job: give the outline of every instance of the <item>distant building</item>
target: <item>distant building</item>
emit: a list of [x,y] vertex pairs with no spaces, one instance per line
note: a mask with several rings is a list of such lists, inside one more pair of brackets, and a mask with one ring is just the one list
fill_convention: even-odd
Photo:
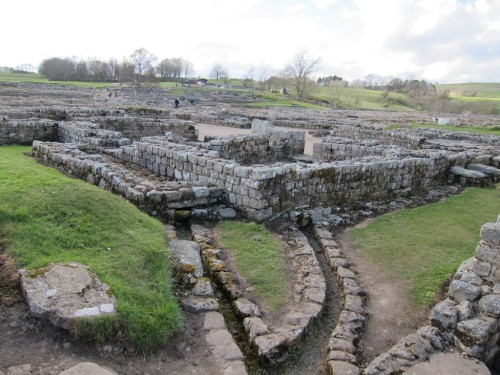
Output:
[[194,84],[199,85],[203,85],[203,86],[207,84],[207,79],[199,78],[201,79],[192,79],[184,80],[182,83],[186,85]]
[[438,121],[438,125],[448,125],[450,121],[450,119],[448,118],[443,117],[439,117],[437,123]]

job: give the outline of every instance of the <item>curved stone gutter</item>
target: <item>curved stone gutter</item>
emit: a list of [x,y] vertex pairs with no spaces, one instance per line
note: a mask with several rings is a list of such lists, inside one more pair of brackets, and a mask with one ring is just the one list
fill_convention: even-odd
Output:
[[364,290],[358,283],[356,275],[350,268],[350,263],[342,252],[330,231],[319,223],[314,226],[314,234],[333,272],[337,277],[341,292],[343,308],[340,314],[337,325],[331,335],[325,360],[328,373],[338,375],[356,375],[361,373],[357,357],[357,349],[356,347],[365,324],[368,314],[365,308],[365,298],[366,294]]
[[390,349],[373,360],[365,370],[365,375],[391,374],[404,372],[419,363],[427,360],[437,353],[447,351],[458,351],[464,357],[477,359],[491,365],[500,351],[499,341],[500,315],[500,215],[495,223],[485,223],[480,230],[481,239],[476,249],[474,257],[465,260],[459,267],[449,287],[447,298],[435,306],[430,315],[430,324],[417,330],[415,334],[408,335]]
[[232,302],[235,313],[241,318],[251,344],[256,350],[262,364],[273,363],[286,357],[288,351],[297,344],[306,333],[313,322],[321,313],[325,297],[326,286],[325,280],[315,254],[306,237],[300,231],[286,231],[286,241],[294,249],[291,255],[294,269],[296,270],[296,280],[293,288],[294,292],[293,307],[283,317],[281,324],[277,327],[269,327],[262,318],[262,314],[257,305],[243,298],[237,277],[227,266],[222,250],[213,247],[211,237],[211,230],[199,225],[191,225],[194,240],[200,244],[204,261],[210,271],[211,275],[219,284]]

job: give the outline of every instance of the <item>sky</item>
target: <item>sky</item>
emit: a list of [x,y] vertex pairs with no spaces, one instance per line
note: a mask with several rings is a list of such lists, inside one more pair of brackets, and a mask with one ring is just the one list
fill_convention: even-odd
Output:
[[158,62],[165,58],[183,57],[193,64],[195,77],[207,77],[213,64],[221,64],[235,78],[270,76],[281,72],[296,54],[303,52],[311,59],[320,58],[314,77],[336,75],[350,81],[372,74],[402,78],[423,79],[437,83],[500,82],[500,0],[175,0],[88,0],[84,1],[52,0],[14,0],[0,3],[0,66],[16,67],[22,64],[39,65],[42,60],[54,57],[73,57],[84,60],[95,58],[105,61],[114,58],[120,62],[141,47],[157,56]]

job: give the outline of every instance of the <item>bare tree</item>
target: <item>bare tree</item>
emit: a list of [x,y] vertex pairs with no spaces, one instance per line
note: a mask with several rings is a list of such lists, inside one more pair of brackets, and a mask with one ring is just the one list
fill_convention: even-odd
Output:
[[191,75],[194,69],[194,67],[193,63],[186,59],[183,59],[182,62],[182,69],[184,77],[187,78]]
[[310,76],[316,69],[321,59],[312,57],[308,57],[306,51],[303,51],[296,54],[292,59],[290,63],[285,70],[286,74],[291,81],[296,91],[298,97],[301,98],[303,97],[314,82],[311,81]]
[[166,58],[161,61],[156,67],[157,71],[160,75],[163,81],[175,81],[180,79],[183,69],[183,58]]
[[224,77],[228,77],[228,73],[226,69],[220,64],[215,64],[212,68],[209,75],[211,78],[215,78],[217,80]]
[[154,62],[157,60],[156,56],[145,49],[141,48],[134,51],[130,57],[130,62],[134,65],[135,73],[137,73],[139,77],[140,81],[144,75],[149,72],[153,69]]
[[331,80],[328,85],[332,100],[334,108],[336,109],[341,106],[340,105],[341,101],[341,97],[343,92],[347,86],[347,82],[341,79],[339,80]]
[[247,71],[247,72],[243,81],[243,85],[244,87],[253,88],[253,83],[254,71],[252,67]]

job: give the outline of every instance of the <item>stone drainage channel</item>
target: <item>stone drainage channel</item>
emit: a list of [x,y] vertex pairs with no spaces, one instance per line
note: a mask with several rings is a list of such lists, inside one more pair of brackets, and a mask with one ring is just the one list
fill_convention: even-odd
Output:
[[214,275],[209,266],[210,260],[206,252],[207,244],[210,240],[207,234],[210,230],[203,230],[201,235],[199,224],[192,232],[190,227],[184,225],[176,227],[176,238],[198,242],[201,246],[202,257],[204,258],[204,275],[211,275],[211,281],[218,303],[218,311],[223,315],[226,326],[243,354],[245,365],[249,375],[287,375],[322,374],[326,373],[325,359],[327,355],[328,345],[332,332],[336,325],[341,311],[341,299],[337,280],[328,264],[320,246],[314,238],[313,234],[309,230],[304,234],[313,250],[325,279],[326,288],[325,299],[322,305],[322,309],[317,319],[307,328],[307,332],[302,339],[277,360],[273,363],[262,364],[255,348],[251,345],[248,333],[244,326],[241,314],[238,314],[234,307],[234,293],[228,293],[227,285],[221,285],[221,280]]

